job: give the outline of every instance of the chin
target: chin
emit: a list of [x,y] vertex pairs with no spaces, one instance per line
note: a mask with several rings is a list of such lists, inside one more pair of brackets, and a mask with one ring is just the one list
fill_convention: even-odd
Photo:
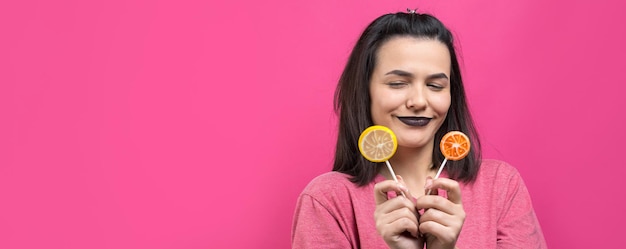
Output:
[[398,141],[398,146],[404,148],[409,148],[414,149],[421,148],[427,145],[427,142],[418,141],[420,142],[418,142],[414,140],[410,142],[404,142]]

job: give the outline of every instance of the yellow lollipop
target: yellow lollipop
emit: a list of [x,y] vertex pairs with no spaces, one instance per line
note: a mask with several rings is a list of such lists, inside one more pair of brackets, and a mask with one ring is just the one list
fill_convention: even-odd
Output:
[[358,142],[358,146],[361,153],[367,160],[374,162],[382,162],[386,161],[391,158],[394,154],[397,148],[397,140],[395,134],[388,128],[384,126],[379,125],[375,125],[369,127],[361,133]]
[[[367,128],[361,134],[358,141],[359,152],[368,160],[374,162],[385,162],[395,182],[398,182],[397,178],[388,160],[394,155],[397,149],[397,140],[395,134],[387,127],[379,125],[375,125]],[[407,197],[402,191],[403,196]]]

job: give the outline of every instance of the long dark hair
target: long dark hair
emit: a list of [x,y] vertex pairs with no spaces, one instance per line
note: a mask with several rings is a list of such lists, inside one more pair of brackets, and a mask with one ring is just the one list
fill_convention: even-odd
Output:
[[373,163],[360,156],[357,143],[361,132],[373,124],[371,116],[371,101],[369,93],[369,87],[371,76],[376,64],[376,54],[381,45],[392,38],[402,36],[431,39],[439,41],[447,46],[451,57],[451,104],[446,118],[435,136],[435,144],[433,152],[433,167],[439,167],[444,158],[439,148],[438,141],[449,131],[456,130],[461,131],[469,136],[472,146],[469,154],[464,160],[447,162],[446,168],[449,176],[453,179],[465,182],[474,182],[480,166],[481,158],[480,141],[468,108],[459,65],[455,51],[452,34],[438,19],[431,15],[416,13],[397,13],[383,15],[372,22],[364,31],[354,47],[339,81],[334,98],[334,106],[339,115],[339,128],[333,170],[353,176],[351,180],[361,186],[369,183],[375,178],[380,164]]

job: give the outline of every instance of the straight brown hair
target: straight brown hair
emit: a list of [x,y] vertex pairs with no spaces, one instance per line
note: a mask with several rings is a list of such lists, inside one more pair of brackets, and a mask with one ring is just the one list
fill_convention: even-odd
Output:
[[[467,104],[459,64],[453,43],[453,37],[450,31],[434,16],[426,14],[401,13],[387,14],[374,20],[363,32],[352,51],[338,83],[334,98],[334,107],[339,116],[339,128],[334,161],[333,170],[351,175],[351,181],[361,186],[369,183],[375,178],[381,165],[368,161],[360,155],[357,143],[361,132],[373,124],[371,116],[371,101],[369,93],[369,88],[371,76],[376,64],[376,55],[379,48],[387,41],[394,37],[402,36],[437,40],[446,45],[451,55],[451,104],[446,118],[435,136],[435,141],[440,141],[447,131],[457,130],[467,134],[471,141],[472,146],[469,155],[460,161],[449,161],[446,166],[447,174],[453,179],[465,182],[474,182],[481,163],[481,148],[479,138]],[[437,143],[433,152],[433,167],[438,167],[444,158]]]

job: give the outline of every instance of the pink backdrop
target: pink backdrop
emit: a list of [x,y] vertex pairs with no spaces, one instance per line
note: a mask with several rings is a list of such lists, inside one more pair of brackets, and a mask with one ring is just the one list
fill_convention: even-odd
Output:
[[625,131],[626,83],[623,76],[626,38],[625,1],[471,1],[449,0],[427,1],[230,1],[136,1],[27,0],[0,2],[0,248],[289,248],[290,229],[296,198],[311,178],[331,169],[336,121],[331,107],[335,83],[353,43],[366,24],[380,14],[416,7],[440,17],[451,27],[462,45],[463,65],[471,104],[483,138],[486,157],[504,160],[518,167],[528,186],[550,248],[619,248],[625,217],[623,165]]

